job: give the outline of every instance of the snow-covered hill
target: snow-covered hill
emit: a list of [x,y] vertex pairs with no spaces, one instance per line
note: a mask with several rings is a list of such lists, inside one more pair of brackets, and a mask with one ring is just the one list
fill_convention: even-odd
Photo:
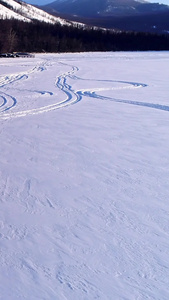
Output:
[[65,20],[58,17],[53,16],[46,12],[29,4],[26,4],[25,2],[13,0],[1,0],[0,3],[0,18],[2,19],[8,18],[12,18],[29,22],[33,20],[37,20],[49,23],[54,23],[58,22],[62,24],[71,24]]

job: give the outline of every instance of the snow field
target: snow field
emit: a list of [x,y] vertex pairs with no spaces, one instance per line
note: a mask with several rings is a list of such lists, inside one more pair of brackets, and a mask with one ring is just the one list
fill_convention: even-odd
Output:
[[38,55],[34,58],[0,60],[0,142],[0,207],[0,299],[11,300],[18,299],[35,300],[80,300],[131,300],[140,299],[167,300],[169,296],[169,264],[168,251],[169,247],[168,192],[169,170],[168,145],[169,107],[168,70],[169,52],[122,53],[95,53]]

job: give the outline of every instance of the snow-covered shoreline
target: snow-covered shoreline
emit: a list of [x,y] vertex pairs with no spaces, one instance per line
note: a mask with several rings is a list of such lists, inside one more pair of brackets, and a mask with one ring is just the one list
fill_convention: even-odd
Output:
[[168,79],[169,75],[169,52],[120,52],[111,53],[38,54],[35,58],[0,59],[0,208],[0,299],[11,300],[20,299],[33,300],[37,299],[46,300],[91,300],[96,299],[107,300],[142,299],[169,300],[169,261],[168,254],[169,244],[168,205],[169,159],[168,155],[169,101]]

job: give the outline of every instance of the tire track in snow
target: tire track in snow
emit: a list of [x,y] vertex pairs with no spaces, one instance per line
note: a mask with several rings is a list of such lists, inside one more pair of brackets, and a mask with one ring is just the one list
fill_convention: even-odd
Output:
[[[79,91],[78,93],[82,94],[82,95],[96,99],[104,100],[108,100],[113,102],[122,103],[126,104],[139,106],[152,108],[155,109],[166,111],[169,111],[169,106],[165,105],[158,104],[146,102],[135,101],[129,100],[124,100],[115,98],[107,97],[102,96],[95,93],[95,91],[87,92],[81,92]],[[147,86],[146,85],[142,85],[142,88],[143,87]],[[141,86],[139,86],[137,87],[141,87]]]
[[[47,61],[45,60],[36,66],[26,72],[24,72],[13,74],[6,75],[4,76],[0,76],[0,88],[6,87],[7,86],[17,81],[23,80],[24,79],[28,79],[30,75],[37,72],[41,72],[45,70],[46,70]],[[2,103],[0,105],[0,113],[2,113],[8,111],[15,106],[16,106],[17,102],[17,99],[14,97],[4,92],[0,92],[0,98],[2,101]],[[31,92],[42,94],[41,95],[47,94],[51,95],[54,93],[46,91],[40,91],[36,90]],[[7,117],[3,118],[3,116],[0,118],[7,119]]]
[[14,82],[17,81],[24,79],[27,79],[28,77],[29,76],[23,73],[19,73],[21,74],[13,74],[4,76],[0,78],[0,88],[1,88]]
[[46,60],[44,61],[40,64],[39,64],[26,72],[22,72],[14,74],[4,75],[6,76],[0,76],[0,88],[4,87],[4,86],[8,85],[17,81],[19,81],[23,79],[28,79],[30,75],[37,72],[41,72],[45,70],[46,70],[47,61]]
[[4,106],[5,106],[5,105],[7,102],[6,98],[4,96],[0,96],[1,101],[2,99],[2,104],[0,104],[0,108]]
[[[78,67],[69,65],[60,61],[59,63],[66,66],[71,67],[71,70],[65,73],[58,76],[55,82],[55,87],[62,91],[67,97],[62,101],[51,104],[38,108],[31,108],[27,110],[22,111],[3,113],[8,111],[15,106],[17,102],[15,98],[11,96],[4,93],[1,97],[3,101],[0,106],[2,114],[0,118],[5,119],[21,117],[39,114],[62,108],[76,103],[82,100],[83,97],[86,96],[95,99],[103,100],[107,100],[115,102],[127,104],[147,107],[162,110],[169,111],[169,106],[157,104],[127,100],[118,99],[110,97],[106,97],[98,94],[97,92],[109,90],[122,90],[127,89],[144,88],[148,86],[144,83],[130,82],[126,81],[108,80],[84,79],[76,76],[74,73],[78,71]],[[40,71],[44,71],[46,68],[47,61],[45,61],[40,65],[36,66],[32,69],[25,73],[21,73],[14,76],[8,76],[4,78],[4,82],[2,79],[0,82],[0,87],[4,86],[13,82],[24,78],[28,78],[30,74]],[[102,83],[117,84],[117,86],[103,87],[96,88],[90,89],[74,90],[72,85],[68,84],[68,79],[85,81],[90,82]],[[42,94],[46,94],[53,95],[53,93],[46,91],[31,91]],[[8,106],[8,101],[13,102]]]
[[[23,117],[29,115],[42,114],[40,113],[48,112],[54,110],[74,104],[78,102],[82,99],[82,96],[74,91],[72,88],[72,86],[67,83],[67,77],[70,77],[70,74],[73,74],[76,70],[77,72],[78,68],[74,66],[73,66],[71,71],[65,73],[57,77],[55,84],[56,87],[62,91],[66,95],[66,99],[65,99],[62,101],[39,108],[31,109],[23,111],[16,112],[14,113],[2,114],[0,118],[3,119],[15,118],[19,117]],[[45,92],[51,94],[53,93],[47,92]],[[41,91],[37,91],[35,92],[39,92]]]
[[146,102],[135,101],[129,100],[125,100],[109,97],[105,97],[95,93],[99,91],[114,90],[131,89],[140,88],[144,88],[148,86],[147,84],[143,83],[131,82],[127,81],[107,80],[84,79],[75,75],[71,75],[69,76],[71,79],[78,80],[87,81],[100,82],[111,83],[126,84],[126,86],[120,87],[100,88],[95,88],[94,90],[88,89],[90,90],[84,89],[86,90],[77,91],[80,97],[86,96],[89,97],[102,100],[109,100],[114,102],[127,104],[132,105],[147,107],[151,108],[165,111],[169,111],[169,106],[165,105],[158,104]]
[[[96,90],[101,91],[110,90],[114,90],[130,88],[135,88],[147,86],[144,84],[142,84],[124,81],[103,80],[87,79],[80,78],[74,75],[74,73],[78,71],[78,67],[74,66],[71,66],[71,71],[69,71],[57,77],[57,79],[55,83],[56,88],[60,89],[61,91],[65,93],[66,97],[66,99],[60,102],[59,102],[49,105],[35,109],[31,109],[14,113],[7,114],[3,114],[1,118],[6,119],[11,118],[22,117],[24,116],[38,114],[62,108],[76,103],[80,101],[81,101],[83,96],[87,96],[100,99],[106,99],[106,98],[96,94],[95,92]],[[74,80],[93,81],[98,82],[121,83],[125,84],[127,85],[122,87],[106,88],[100,88],[94,89],[95,91],[92,91],[85,89],[86,90],[77,91],[73,90],[72,86],[67,83],[67,78],[69,78]],[[70,67],[70,65],[60,62],[60,64],[65,65]],[[35,68],[33,70],[37,68],[35,66]],[[51,92],[47,92],[45,93],[49,93]],[[43,70],[43,68],[40,69]],[[39,92],[41,91],[36,91]]]
[[[126,104],[139,106],[152,108],[155,109],[166,111],[169,111],[169,106],[165,105],[158,104],[146,102],[135,101],[129,100],[125,100],[109,97],[107,97],[97,94],[96,91],[116,90],[128,89],[143,88],[144,88],[148,86],[147,84],[132,82],[123,81],[109,80],[96,80],[99,82],[106,82],[119,83],[123,83],[127,85],[127,86],[120,87],[100,88],[96,88],[93,90],[87,90],[77,91],[77,92],[81,97],[84,96],[90,97],[96,99],[104,100],[108,100],[113,102],[122,103]],[[81,79],[75,76],[71,78],[74,79]],[[89,81],[97,81],[92,79],[92,80]],[[87,79],[83,79],[81,80],[85,80]]]
[[0,113],[3,112],[7,111],[14,107],[15,105],[16,107],[17,102],[16,98],[6,93],[4,93],[0,92],[1,96],[0,94],[0,98],[4,101],[3,102],[0,106]]
[[165,111],[169,111],[169,106],[157,104],[145,102],[141,102],[128,100],[112,99],[112,101],[122,103],[134,105],[138,106],[147,107],[151,108]]

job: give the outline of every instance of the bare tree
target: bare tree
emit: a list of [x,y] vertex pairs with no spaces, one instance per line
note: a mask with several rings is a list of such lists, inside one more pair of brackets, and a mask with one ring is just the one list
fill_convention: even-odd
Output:
[[7,37],[7,46],[8,52],[12,52],[14,50],[17,43],[17,36],[15,31],[11,28],[10,27],[9,33]]

